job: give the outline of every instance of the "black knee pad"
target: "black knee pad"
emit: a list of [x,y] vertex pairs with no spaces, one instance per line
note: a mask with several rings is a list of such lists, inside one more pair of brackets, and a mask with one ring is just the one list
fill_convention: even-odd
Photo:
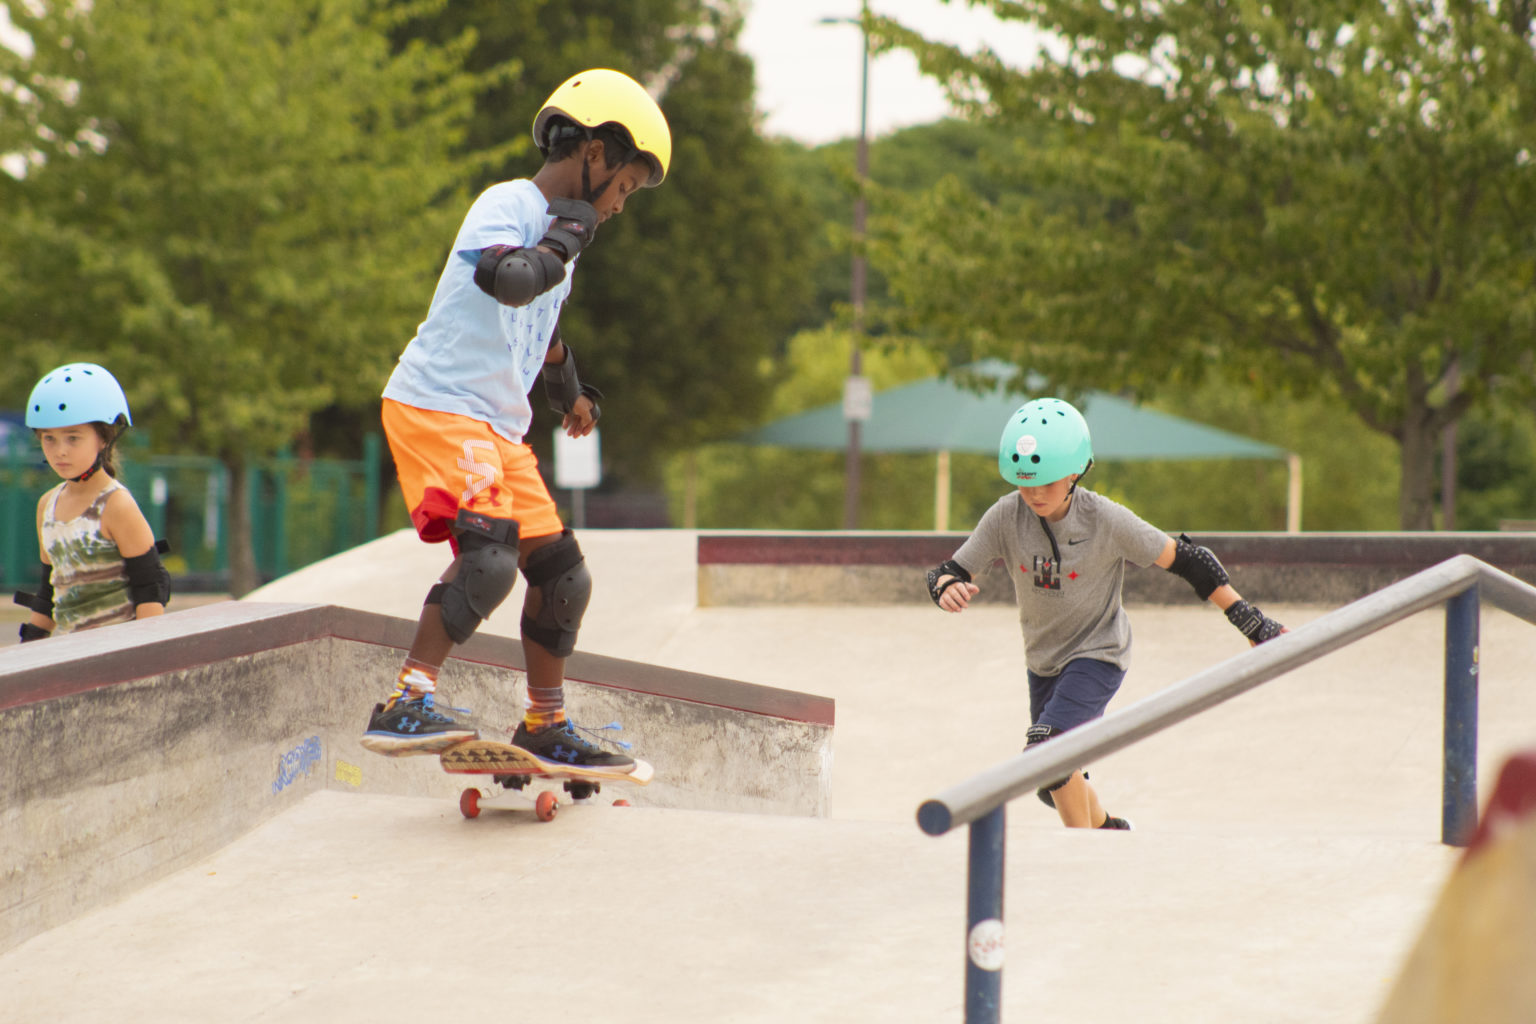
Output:
[[592,581],[580,549],[571,530],[564,530],[557,541],[535,550],[528,557],[524,573],[529,585],[529,597],[536,588],[541,598],[537,615],[529,616],[526,603],[520,630],[524,638],[537,644],[556,657],[567,657],[574,651],[576,636],[590,598]]
[[[1058,731],[1048,724],[1036,724],[1029,727],[1026,733],[1026,751],[1031,747],[1048,739]],[[1046,806],[1054,808],[1054,801],[1051,794],[1066,784],[1071,779],[1069,775],[1037,789],[1037,796]]]
[[515,520],[498,519],[460,510],[454,524],[459,544],[460,556],[457,574],[449,583],[436,585],[429,594],[427,603],[439,602],[444,627],[455,644],[467,641],[481,624],[509,595],[516,582],[518,554],[518,524]]

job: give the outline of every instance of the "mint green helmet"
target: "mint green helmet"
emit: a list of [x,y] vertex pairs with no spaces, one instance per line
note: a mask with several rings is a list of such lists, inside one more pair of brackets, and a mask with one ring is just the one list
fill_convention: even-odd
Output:
[[1025,403],[1011,415],[1002,433],[999,444],[999,469],[1003,479],[1013,486],[1044,486],[1072,475],[1085,473],[1093,458],[1089,429],[1081,413],[1069,403],[1056,398],[1042,398]]

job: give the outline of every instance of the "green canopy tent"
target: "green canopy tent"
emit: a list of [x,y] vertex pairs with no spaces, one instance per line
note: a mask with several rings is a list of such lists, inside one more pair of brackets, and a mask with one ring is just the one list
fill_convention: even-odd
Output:
[[[861,425],[861,449],[869,452],[936,453],[935,530],[949,529],[949,456],[953,451],[995,454],[1002,425],[1010,414],[1030,397],[1006,386],[1016,375],[1015,368],[995,360],[965,368],[957,379],[930,378],[874,394],[869,418]],[[1142,407],[1107,393],[1089,392],[1078,405],[1090,427],[1096,457],[1103,460],[1185,460],[1223,458],[1285,459],[1289,468],[1287,531],[1300,532],[1301,469],[1299,456],[1272,445]],[[821,450],[845,450],[848,431],[842,403],[833,403],[765,425],[738,438],[741,443]],[[964,380],[975,381],[980,391],[966,386]]]

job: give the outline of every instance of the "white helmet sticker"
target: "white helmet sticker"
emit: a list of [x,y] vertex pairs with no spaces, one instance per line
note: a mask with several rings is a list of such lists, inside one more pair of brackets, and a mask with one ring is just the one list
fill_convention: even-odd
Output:
[[1024,435],[1018,438],[1015,445],[1017,453],[1021,456],[1028,456],[1033,454],[1037,450],[1038,444],[1036,438],[1032,435]]

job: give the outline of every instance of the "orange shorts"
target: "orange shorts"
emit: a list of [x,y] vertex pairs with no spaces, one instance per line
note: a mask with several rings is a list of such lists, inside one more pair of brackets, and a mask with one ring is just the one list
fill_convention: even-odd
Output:
[[540,537],[558,533],[563,529],[556,507],[539,472],[536,458],[530,446],[507,441],[483,422],[465,416],[409,406],[387,398],[383,400],[382,423],[394,460],[406,506],[420,538],[431,543],[450,540],[458,551],[449,529],[460,508],[518,523],[520,538]]

